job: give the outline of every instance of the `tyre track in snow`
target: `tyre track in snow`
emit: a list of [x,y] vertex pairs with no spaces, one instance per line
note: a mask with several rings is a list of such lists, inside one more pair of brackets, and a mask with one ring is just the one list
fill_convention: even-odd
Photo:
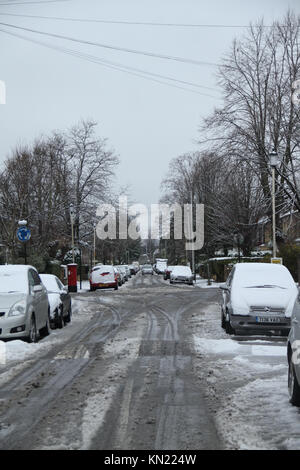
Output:
[[103,423],[92,442],[90,449],[169,449],[217,449],[223,447],[205,401],[204,392],[199,387],[199,383],[194,380],[192,363],[194,352],[190,337],[185,332],[182,323],[182,315],[201,304],[199,292],[192,301],[190,290],[171,291],[156,275],[149,286],[149,293],[143,297],[141,304],[141,312],[147,312],[148,325],[140,345],[139,356],[130,369],[126,382],[122,384],[115,399],[112,403]]

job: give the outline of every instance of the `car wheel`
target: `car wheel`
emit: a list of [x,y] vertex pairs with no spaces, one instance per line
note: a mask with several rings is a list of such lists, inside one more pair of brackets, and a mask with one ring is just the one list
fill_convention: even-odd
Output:
[[95,287],[91,286],[90,287],[90,291],[93,291],[91,292],[95,291]]
[[29,334],[27,339],[29,343],[36,343],[37,341],[37,332],[35,319],[34,315],[31,316],[30,325]]
[[299,407],[300,405],[300,388],[295,372],[294,365],[292,362],[292,356],[290,353],[289,357],[289,361],[288,380],[288,387],[290,402],[293,405]]
[[64,320],[66,322],[64,323],[69,323],[71,322],[72,312],[72,307],[71,302],[69,308],[69,309],[67,314]]
[[228,319],[225,320],[225,329],[226,333],[230,335],[234,335],[235,334],[235,330],[232,327],[230,323],[230,317],[228,314]]
[[114,290],[118,290],[118,283],[117,283],[114,289]]
[[57,323],[57,327],[60,329],[62,329],[64,325],[63,310],[63,309],[64,308],[60,307],[59,312]]
[[225,331],[225,323],[226,325],[224,314],[223,316],[223,311],[221,311],[221,326]]
[[40,335],[41,337],[45,337],[49,335],[50,335],[51,330],[50,323],[50,308],[48,305],[48,310],[47,319],[45,327],[40,330]]

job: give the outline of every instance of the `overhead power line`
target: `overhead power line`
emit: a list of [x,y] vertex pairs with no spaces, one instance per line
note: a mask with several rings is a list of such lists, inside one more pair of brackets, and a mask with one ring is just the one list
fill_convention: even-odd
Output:
[[[84,18],[62,17],[53,16],[37,15],[18,14],[2,12],[1,11],[0,15],[29,18],[34,19],[41,19],[61,21],[77,22],[86,23],[97,23],[108,24],[127,25],[148,26],[171,27],[194,28],[250,28],[250,25],[219,24],[189,23],[154,22],[140,21],[118,20],[92,19],[94,18]],[[261,26],[268,28],[271,26],[265,25]]]
[[61,39],[83,44],[99,47],[111,50],[141,55],[168,60],[191,64],[195,65],[199,65],[218,66],[219,64],[209,62],[201,61],[179,57],[138,50],[115,46],[108,44],[79,39],[73,37],[52,33],[41,31],[30,28],[28,28],[2,22],[0,22],[0,25],[11,28],[41,35],[46,36],[52,37],[57,39]]
[[146,79],[165,85],[171,86],[212,98],[218,98],[218,97],[200,92],[195,90],[194,89],[176,85],[158,80],[158,78],[197,88],[214,89],[212,88],[203,86],[196,83],[180,80],[163,75],[128,66],[115,62],[110,61],[91,55],[74,50],[72,50],[53,45],[42,41],[30,38],[20,34],[5,30],[0,27],[0,31],[7,34],[48,48],[53,49],[78,58],[107,67],[111,69],[117,70]]
[[31,4],[38,4],[55,3],[59,3],[69,1],[71,0],[44,0],[42,1],[30,1],[12,2],[1,2],[0,0],[0,6],[22,5]]

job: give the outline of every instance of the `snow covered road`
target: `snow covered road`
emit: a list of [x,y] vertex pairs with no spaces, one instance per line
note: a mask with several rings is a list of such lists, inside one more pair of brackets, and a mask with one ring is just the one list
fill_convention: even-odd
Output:
[[57,330],[37,344],[31,345],[17,341],[6,344],[6,364],[0,364],[0,448],[23,449],[220,449],[284,449],[300,447],[300,413],[288,403],[286,384],[287,377],[286,346],[282,338],[228,337],[220,327],[219,289],[171,285],[158,276],[144,276],[138,275],[117,291],[80,292],[73,295],[74,314],[72,323],[62,330]]

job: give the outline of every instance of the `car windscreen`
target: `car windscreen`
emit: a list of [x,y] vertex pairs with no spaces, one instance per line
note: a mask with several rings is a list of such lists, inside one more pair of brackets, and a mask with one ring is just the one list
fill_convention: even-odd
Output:
[[266,269],[262,270],[258,269],[256,270],[251,270],[243,272],[236,272],[234,279],[234,284],[240,287],[249,288],[278,288],[285,289],[293,287],[295,284],[292,277],[287,270],[278,270]]
[[172,274],[175,275],[186,276],[190,276],[192,275],[191,271],[189,267],[181,266],[177,266],[172,269]]
[[0,273],[0,294],[7,293],[16,293],[14,292],[28,293],[28,275],[26,271],[22,272],[15,271],[17,272],[12,272]]
[[144,267],[142,268],[147,269],[152,269],[152,266],[150,265],[144,265]]

